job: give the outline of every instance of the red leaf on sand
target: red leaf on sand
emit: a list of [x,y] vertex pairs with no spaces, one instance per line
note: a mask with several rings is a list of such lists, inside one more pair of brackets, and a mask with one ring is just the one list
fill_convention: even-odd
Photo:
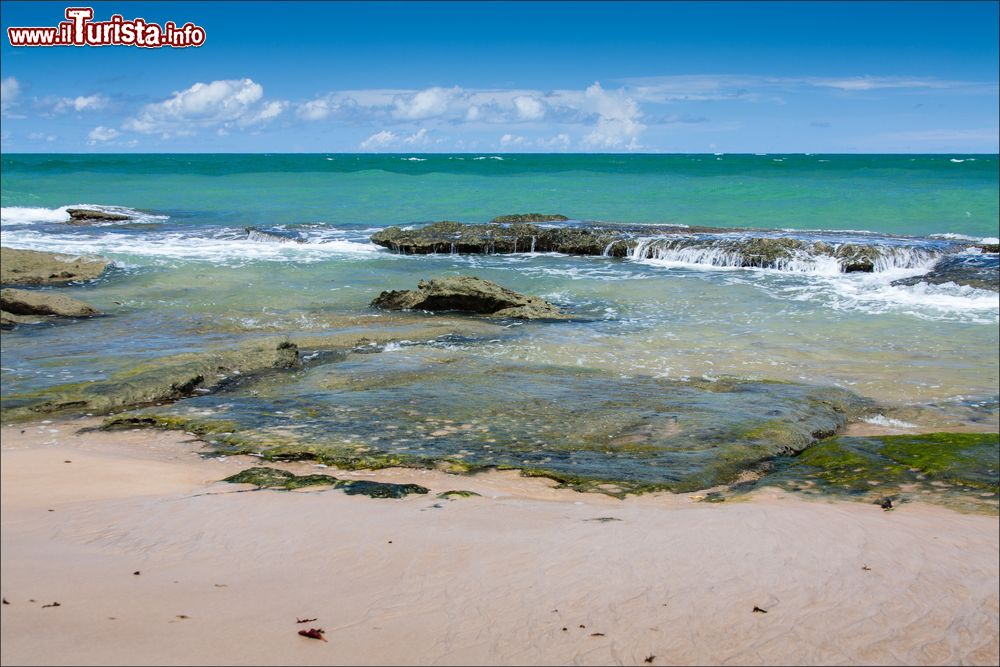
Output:
[[297,633],[300,635],[309,638],[321,640],[325,642],[328,640],[323,636],[325,632],[323,629],[311,628],[308,630],[301,630]]

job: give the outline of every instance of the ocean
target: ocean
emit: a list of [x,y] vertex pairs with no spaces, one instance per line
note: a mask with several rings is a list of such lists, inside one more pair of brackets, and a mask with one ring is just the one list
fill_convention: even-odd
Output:
[[[836,417],[807,411],[820,400],[800,387],[821,387],[846,393],[864,407],[858,418],[901,430],[995,430],[998,416],[998,292],[953,282],[892,285],[894,281],[926,275],[947,252],[980,257],[972,243],[997,243],[1000,193],[996,155],[420,155],[265,154],[261,155],[3,155],[0,182],[3,246],[108,257],[115,267],[98,281],[65,289],[109,316],[67,324],[24,327],[2,334],[4,398],[43,394],[67,383],[102,382],[150,360],[279,337],[310,339],[382,327],[385,317],[367,304],[384,289],[413,289],[420,279],[451,275],[475,275],[550,301],[579,317],[571,321],[481,323],[431,338],[404,338],[303,369],[292,379],[258,389],[198,395],[161,408],[299,442],[417,458],[577,472],[586,477],[657,484],[692,479],[720,442],[747,441],[745,424],[762,414],[804,423]],[[604,223],[726,229],[670,244],[652,234],[625,258],[547,253],[403,255],[373,244],[368,238],[388,226],[413,226],[443,220],[482,224],[499,215],[524,212],[563,213],[576,226]],[[816,243],[874,245],[890,249],[872,272],[846,273],[842,264],[809,253],[776,267],[745,267],[731,244],[761,234]],[[135,218],[127,223],[66,224],[71,206],[123,212]],[[246,226],[298,237],[303,243],[267,242],[246,237]],[[727,380],[744,384],[730,393],[711,389]],[[666,442],[674,458],[649,454]],[[414,322],[431,322],[442,316],[414,314]],[[469,425],[464,431],[441,426],[451,422]]]

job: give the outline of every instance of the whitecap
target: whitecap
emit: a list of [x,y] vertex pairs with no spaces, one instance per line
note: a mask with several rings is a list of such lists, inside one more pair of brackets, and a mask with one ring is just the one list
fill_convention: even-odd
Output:
[[876,416],[863,419],[864,422],[875,425],[888,427],[901,428],[917,428],[917,425],[904,421],[891,418],[888,418],[881,414],[874,415]]

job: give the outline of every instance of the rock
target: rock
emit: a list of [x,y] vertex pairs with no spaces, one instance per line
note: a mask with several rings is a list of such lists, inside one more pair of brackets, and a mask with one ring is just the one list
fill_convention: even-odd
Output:
[[366,495],[372,498],[402,498],[410,494],[427,494],[429,489],[415,484],[400,484],[376,482],[364,480],[341,480],[332,476],[320,474],[299,476],[287,471],[266,467],[252,467],[224,479],[225,482],[252,484],[260,488],[266,488],[288,490],[313,486],[330,486],[343,491],[349,495]]
[[133,220],[133,218],[127,215],[102,211],[98,210],[70,208],[67,211],[71,218],[68,224],[87,224],[93,222],[108,222]]
[[260,230],[254,227],[249,226],[244,228],[248,240],[260,242],[295,243],[305,243],[306,241],[296,235],[288,235],[280,233]]
[[975,246],[980,249],[984,253],[988,253],[995,254],[1000,253],[1000,244],[980,244]]
[[42,415],[58,413],[79,414],[83,413],[104,414],[136,406],[175,401],[192,395],[212,393],[222,388],[251,383],[298,366],[298,349],[294,343],[283,342],[276,346],[249,346],[233,350],[178,355],[139,363],[128,370],[117,372],[107,379],[90,382],[67,383],[38,392],[6,396],[2,405],[4,420],[31,419]]
[[33,324],[41,322],[43,319],[36,317],[19,315],[0,310],[0,329],[5,330],[13,329],[16,326],[22,324]]
[[878,249],[868,245],[861,245],[849,243],[845,243],[837,248],[834,256],[841,260],[841,264],[844,272],[848,273],[859,272],[874,272],[875,261],[880,255]]
[[101,314],[97,310],[85,303],[69,297],[49,291],[36,291],[11,288],[0,290],[0,309],[10,314],[25,316],[33,315],[38,316],[52,315],[63,317],[90,317]]
[[965,510],[981,511],[984,506],[996,513],[1000,482],[997,463],[998,434],[994,433],[926,433],[910,435],[836,437],[820,441],[794,457],[775,461],[770,471],[756,483],[747,485],[747,489],[777,486],[791,491],[824,496],[845,496],[877,503],[888,509],[910,495],[923,501],[943,503]]
[[953,283],[974,288],[1000,292],[1000,258],[991,254],[972,254],[958,253],[945,256],[936,263],[930,272],[923,275],[892,281],[892,286],[911,286],[920,283],[935,284]]
[[526,296],[503,287],[495,283],[475,277],[461,276],[420,281],[417,290],[399,291],[385,291],[372,301],[372,306],[389,310],[403,310],[458,311],[521,319],[562,319],[567,317],[557,307],[538,297]]
[[110,262],[103,258],[86,258],[48,252],[7,248],[0,248],[0,284],[11,285],[42,285],[59,284],[75,281],[93,280],[101,275]]
[[491,223],[499,224],[510,223],[532,223],[555,222],[564,222],[571,219],[561,214],[550,214],[528,213],[526,214],[514,214],[498,216],[491,220]]

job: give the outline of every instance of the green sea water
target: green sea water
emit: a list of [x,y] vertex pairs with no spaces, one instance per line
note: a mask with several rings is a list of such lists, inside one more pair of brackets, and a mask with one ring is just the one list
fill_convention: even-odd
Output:
[[998,164],[996,155],[446,155],[285,155],[4,155],[0,183],[2,206],[54,207],[81,202],[108,203],[180,214],[193,225],[240,221],[250,224],[315,222],[374,225],[443,219],[481,222],[509,211],[552,210],[582,220],[808,229],[851,229],[904,234],[960,233],[976,236],[997,236],[998,218]]

